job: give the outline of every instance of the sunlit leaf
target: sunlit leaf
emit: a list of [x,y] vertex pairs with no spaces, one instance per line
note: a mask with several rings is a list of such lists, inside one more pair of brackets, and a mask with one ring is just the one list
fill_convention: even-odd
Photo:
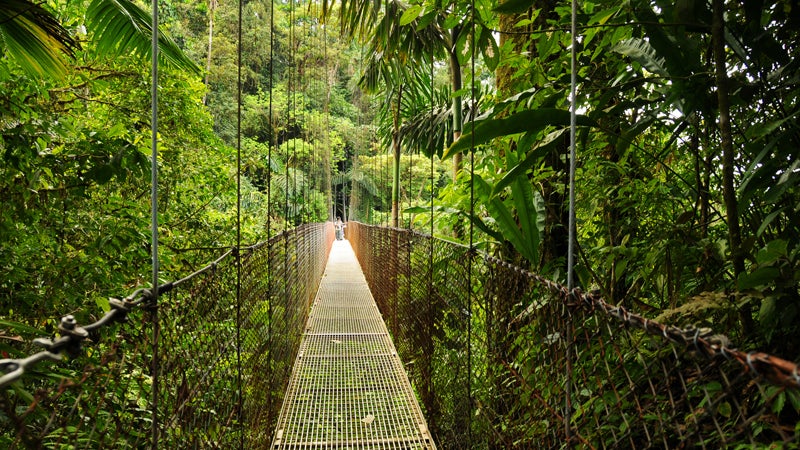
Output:
[[66,70],[65,56],[70,57],[74,56],[74,51],[79,47],[77,43],[50,12],[42,7],[40,3],[35,4],[25,0],[6,0],[0,10],[0,50],[3,46],[24,71],[35,76],[47,76],[60,77],[64,75]]
[[422,11],[422,5],[412,5],[407,8],[403,13],[400,19],[399,24],[402,26],[407,25],[414,21],[419,16]]

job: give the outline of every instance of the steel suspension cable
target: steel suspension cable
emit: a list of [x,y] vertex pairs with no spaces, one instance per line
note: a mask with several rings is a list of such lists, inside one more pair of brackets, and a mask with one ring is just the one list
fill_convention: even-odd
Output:
[[[408,165],[408,189],[407,196],[409,199],[409,207],[411,207],[411,197],[413,190],[413,186],[412,182],[413,178],[413,170],[412,172],[413,164],[413,152],[409,152],[410,159]],[[407,228],[410,229],[412,228],[412,214],[409,210],[408,215],[408,223]]]
[[[575,213],[575,183],[576,161],[576,110],[577,100],[576,96],[577,86],[577,56],[576,52],[577,42],[577,0],[571,0],[571,55],[570,69],[571,73],[570,80],[570,124],[569,189],[568,235],[567,288],[571,291],[575,286],[574,273],[574,259],[576,234]],[[572,330],[569,323],[565,329],[566,347],[565,352],[566,369],[564,425],[568,448],[572,446],[572,432],[570,424],[572,412],[572,374],[573,370],[571,361],[572,353]]]
[[[302,184],[298,182],[298,176],[306,169],[305,162],[300,162],[305,149],[305,140],[306,136],[305,125],[305,106],[307,93],[305,76],[300,74],[307,72],[308,68],[303,62],[303,55],[300,55],[299,66],[297,72],[297,87],[294,92],[294,115],[297,123],[298,137],[294,139],[292,149],[295,168],[293,172],[293,189],[296,195],[298,192],[300,200],[293,203],[294,209],[294,225],[297,226],[304,223],[303,210],[306,203],[306,189],[307,179],[305,182],[301,179]],[[307,18],[303,14],[302,5],[298,5],[299,19],[301,22],[301,33],[297,40],[298,51],[302,45],[302,41],[308,38],[307,29]],[[305,234],[302,234],[298,242],[302,246],[305,239]]]
[[[426,368],[429,378],[424,401],[426,408],[430,407],[431,393],[435,391],[433,372],[433,333],[435,325],[433,295],[434,277],[434,184],[434,159],[437,154],[435,144],[430,149],[430,230],[428,254],[428,281],[427,285],[428,289],[427,302],[426,338],[429,344],[426,353],[428,357]],[[434,101],[434,92],[435,88],[434,79],[434,55],[431,50],[430,79],[430,89],[429,98],[431,110],[431,120],[435,112]],[[435,420],[432,413],[434,411],[427,410],[429,420]]]
[[[288,35],[289,41],[289,58],[288,66],[290,69],[287,78],[286,120],[283,141],[285,145],[284,156],[284,219],[285,223],[284,228],[287,228],[290,216],[289,211],[289,145],[288,141],[290,129],[292,104],[292,98],[294,74],[293,69],[295,52],[294,51],[294,1],[289,1],[289,31]],[[288,264],[285,264],[285,271],[287,268]],[[288,234],[287,237],[287,246],[288,244]]]
[[151,73],[151,206],[151,256],[152,260],[151,295],[153,331],[153,357],[151,365],[152,381],[152,397],[151,448],[158,448],[158,430],[159,354],[158,350],[159,334],[158,296],[159,276],[158,235],[158,49],[158,38],[159,16],[158,0],[152,0]]
[[[241,176],[242,166],[241,162],[242,84],[242,21],[244,0],[239,0],[238,5],[237,30],[237,137],[236,141],[237,155],[236,187],[237,191],[236,204],[236,295],[236,343],[237,377],[236,381],[237,387],[237,416],[240,427],[244,427],[243,418],[242,375],[241,334],[241,272],[242,265],[241,242]],[[244,428],[239,432],[239,450],[243,449]]]
[[[289,62],[288,67],[290,67],[287,83],[287,99],[286,120],[283,144],[285,145],[284,190],[284,244],[283,253],[284,257],[283,266],[284,273],[282,285],[284,298],[289,298],[290,289],[289,280],[289,233],[286,232],[289,226],[289,148],[290,146],[288,141],[291,121],[291,115],[294,86],[294,67],[295,60],[294,39],[294,0],[290,0],[289,5]],[[287,316],[288,312],[285,308],[283,314],[284,318]]]
[[[269,56],[269,86],[268,91],[269,99],[268,103],[269,125],[268,147],[267,190],[267,211],[266,226],[267,250],[268,254],[272,254],[272,214],[273,210],[272,199],[272,164],[273,150],[276,140],[275,124],[273,107],[274,73],[274,54],[275,36],[274,16],[275,0],[270,0],[270,14],[269,21],[270,25]],[[267,355],[268,385],[272,387],[273,371],[272,361],[273,357],[273,324],[272,269],[273,265],[271,261],[267,265],[267,339]],[[268,409],[272,411],[272,397],[271,394],[268,398]]]
[[[323,130],[324,144],[324,155],[322,159],[323,165],[324,184],[323,188],[326,196],[327,203],[326,208],[334,213],[330,218],[331,222],[335,220],[335,211],[330,207],[336,203],[332,201],[331,194],[332,186],[330,162],[331,154],[329,132],[330,128],[329,113],[330,85],[328,75],[328,50],[327,27],[327,21],[321,24],[323,31],[323,42],[324,64],[325,78],[324,76],[325,98],[323,109],[325,122]],[[320,15],[325,19],[324,12]]]
[[470,44],[471,62],[470,96],[472,105],[470,123],[470,214],[469,231],[468,286],[468,349],[468,395],[469,413],[468,432],[469,442],[472,443],[472,424],[473,408],[472,385],[472,339],[473,291],[472,287],[473,279],[474,239],[475,191],[474,187],[475,167],[475,110],[476,105],[475,96],[475,41],[475,33],[476,29],[475,20],[475,0],[470,1],[470,23],[472,43]]
[[[317,174],[318,172],[316,140],[313,131],[309,135],[309,143],[311,146],[311,154],[309,171],[311,194],[313,201],[314,190],[318,188],[317,181]],[[309,19],[313,24],[317,19],[318,11],[315,2],[312,0],[310,3],[310,12]],[[315,124],[316,128],[320,128],[319,117],[312,116],[311,123]],[[319,40],[319,22],[314,29],[314,34]],[[317,92],[321,81],[318,76],[316,82]],[[315,81],[312,77],[312,83]]]

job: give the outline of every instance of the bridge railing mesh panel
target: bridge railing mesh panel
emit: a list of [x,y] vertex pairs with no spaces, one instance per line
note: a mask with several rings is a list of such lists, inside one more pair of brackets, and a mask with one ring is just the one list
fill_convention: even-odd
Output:
[[[196,273],[165,288],[156,309],[142,304],[130,310],[124,323],[115,323],[93,330],[72,359],[54,363],[46,362],[26,369],[25,375],[0,390],[0,448],[149,448],[152,444],[151,428],[154,421],[158,430],[160,448],[268,448],[308,313],[333,239],[332,224],[306,224],[259,245],[241,250],[239,268],[235,251]],[[75,313],[78,324],[93,323],[104,311]],[[37,350],[23,343],[10,349],[17,361]],[[154,314],[158,316],[158,341],[153,340]],[[154,403],[153,384],[159,387]],[[237,303],[237,278],[240,282]]]
[[686,330],[666,326],[608,304],[595,296],[572,292],[528,272],[460,246],[405,230],[381,228],[350,222],[347,232],[400,354],[419,397],[437,446],[442,449],[525,448],[562,448],[569,442],[577,448],[782,448],[800,443],[800,383],[795,364],[761,353],[744,353],[730,348],[704,330]]

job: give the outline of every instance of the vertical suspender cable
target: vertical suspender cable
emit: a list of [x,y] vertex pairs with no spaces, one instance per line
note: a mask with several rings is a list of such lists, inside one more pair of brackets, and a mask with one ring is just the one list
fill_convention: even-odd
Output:
[[[430,379],[422,381],[429,383],[424,392],[425,397],[424,400],[426,408],[431,406],[432,402],[431,395],[435,388],[433,373],[433,331],[435,326],[433,296],[434,284],[434,237],[434,188],[435,184],[434,177],[434,158],[437,153],[437,149],[434,144],[430,149],[431,154],[430,159],[430,227],[428,265],[429,263],[428,284],[427,325],[426,338],[428,342],[428,346],[426,350],[427,360],[427,372]],[[430,92],[429,96],[431,109],[431,121],[435,112],[434,101],[434,54],[431,50],[430,79]],[[433,415],[433,411],[428,410],[426,412],[430,420],[437,420]]]
[[151,443],[153,449],[158,448],[158,435],[159,429],[158,416],[159,366],[158,362],[159,356],[158,348],[159,342],[159,318],[157,306],[158,302],[159,269],[158,246],[158,112],[158,28],[159,24],[158,9],[158,0],[152,0],[152,29],[151,52],[151,189],[151,231],[152,283],[151,294],[153,330],[153,357],[151,370],[152,378],[152,401]]
[[[325,71],[324,84],[325,88],[324,117],[325,123],[323,135],[325,140],[324,157],[322,158],[323,166],[323,173],[325,177],[323,189],[328,197],[329,207],[332,202],[330,197],[332,181],[331,183],[330,162],[331,158],[330,139],[329,135],[330,125],[329,117],[330,111],[329,107],[330,99],[330,88],[328,68],[327,30],[327,21],[323,26],[323,44],[325,65],[324,63]],[[331,222],[335,220],[335,212],[330,218]]]
[[[412,171],[413,165],[413,152],[410,152],[409,155],[410,159],[408,165],[408,172],[409,176],[407,197],[409,198],[409,207],[411,207],[411,198],[413,186],[413,169]],[[409,211],[408,216],[408,223],[407,227],[410,231],[412,228],[412,215]]]
[[[324,157],[322,160],[324,166],[323,171],[325,178],[325,184],[324,188],[328,195],[330,195],[332,182],[331,166],[330,162],[332,158],[332,153],[330,143],[330,93],[331,87],[329,70],[328,65],[328,51],[327,28],[327,21],[323,27],[323,40],[324,62],[325,74],[323,84],[325,88],[324,115],[325,125],[324,130],[325,142]],[[332,215],[331,220],[336,220]],[[335,199],[333,203],[335,204]]]
[[[572,0],[571,5],[571,68],[570,91],[570,139],[569,196],[568,241],[567,286],[570,291],[574,288],[574,252],[576,238],[575,233],[576,229],[575,218],[575,182],[576,160],[576,122],[577,58],[576,54],[577,40],[577,0]],[[564,426],[568,449],[571,448],[572,432],[570,425],[572,409],[571,399],[572,381],[572,341],[572,324],[570,320],[566,327],[565,339],[566,369]]]
[[[288,59],[287,63],[288,69],[286,79],[287,84],[286,91],[286,103],[285,124],[283,134],[283,143],[286,144],[284,154],[284,178],[283,182],[284,186],[284,201],[282,206],[284,215],[283,240],[283,275],[282,284],[284,301],[289,300],[289,286],[290,282],[289,275],[289,232],[288,234],[289,219],[289,155],[287,139],[288,138],[290,125],[291,95],[293,71],[292,65],[293,49],[293,0],[289,0],[289,6]],[[283,316],[284,322],[290,313],[287,306],[283,312]]]
[[[430,259],[431,267],[432,269],[433,251],[434,219],[434,188],[435,184],[434,175],[434,160],[438,149],[433,145],[430,150],[431,151],[430,166],[430,196],[430,235],[431,239],[430,252]],[[434,80],[434,56],[431,50],[430,79],[430,89],[429,98],[431,109],[431,122],[435,113],[434,96],[435,87]],[[431,270],[431,278],[428,283],[432,285],[433,279]]]
[[245,429],[243,421],[242,372],[241,345],[241,269],[242,263],[241,242],[241,143],[242,87],[242,21],[244,0],[239,0],[238,4],[237,43],[237,137],[237,163],[236,182],[237,186],[236,223],[236,330],[237,388],[238,420],[241,431],[239,435],[239,449],[242,450],[244,446],[243,442]]
[[[297,90],[294,91],[295,99],[294,105],[295,109],[295,116],[298,120],[298,124],[301,152],[305,150],[305,143],[306,133],[304,132],[305,124],[305,107],[307,95],[306,80],[298,76],[298,80],[300,92],[300,106],[298,109]],[[295,210],[294,215],[298,224],[303,224],[305,221],[302,214],[306,201],[306,182],[299,189],[301,198],[299,202],[294,203]],[[298,169],[303,167],[298,164],[299,161],[297,147],[297,140],[295,138],[293,148],[293,155],[295,162],[298,166],[293,174],[294,192],[298,192]],[[300,8],[300,15],[302,23],[302,27],[300,39],[308,39],[307,20],[307,16],[303,16],[303,10]],[[309,65],[303,62],[303,74],[309,70]],[[305,232],[300,238],[305,241]]]
[[[272,271],[273,264],[272,255],[272,236],[271,231],[272,201],[271,191],[272,181],[272,153],[276,138],[275,123],[273,116],[274,56],[274,15],[275,1],[270,0],[270,30],[269,89],[268,120],[269,126],[268,149],[267,192],[267,207],[266,230],[268,263],[267,264],[267,343],[267,353],[266,357],[268,370],[268,383],[269,389],[273,389],[273,368],[272,364],[273,350],[273,330],[272,326],[273,320]],[[268,410],[271,417],[273,411],[271,394],[268,398]]]
[[[291,116],[290,117],[292,80],[293,73],[292,62],[293,51],[292,32],[293,21],[292,16],[293,1],[289,1],[289,19],[287,68],[286,75],[286,102],[285,121],[282,142],[278,141],[278,145],[287,142],[289,132]],[[284,215],[284,230],[285,232],[288,227],[289,207],[289,186],[288,182],[289,176],[289,161],[288,144],[287,144],[282,155],[284,159],[284,178],[283,182],[284,194],[284,201],[282,206]]]
[[468,442],[472,443],[472,420],[473,412],[472,379],[472,353],[471,348],[472,344],[473,286],[474,238],[474,222],[473,218],[475,213],[474,170],[475,140],[474,136],[475,124],[474,125],[476,103],[475,98],[476,94],[475,83],[475,44],[476,40],[475,35],[476,28],[475,23],[475,0],[471,0],[470,5],[470,30],[472,41],[470,44],[471,62],[470,96],[471,100],[470,135],[470,216],[469,230],[468,307],[469,316],[468,321],[468,393],[469,415]]
[[[309,135],[309,143],[311,146],[311,155],[309,167],[310,187],[309,185],[310,199],[313,199],[316,189],[318,189],[318,181],[317,179],[319,166],[317,162],[318,161],[316,140],[313,131],[320,128],[319,117],[317,114],[315,123],[315,115],[312,115],[310,121],[313,127]],[[312,36],[319,39],[321,23],[318,17],[318,13],[315,2],[311,2],[309,8],[310,12],[309,16],[309,20],[312,24]],[[311,83],[316,85],[317,89],[312,89],[310,93],[318,92],[321,77],[312,77]],[[327,55],[323,53],[323,68],[326,63],[325,59]],[[309,208],[309,212],[313,212],[313,208]],[[314,78],[316,78],[316,83],[314,83]],[[313,205],[313,201],[308,202]],[[318,66],[315,70],[319,70]]]

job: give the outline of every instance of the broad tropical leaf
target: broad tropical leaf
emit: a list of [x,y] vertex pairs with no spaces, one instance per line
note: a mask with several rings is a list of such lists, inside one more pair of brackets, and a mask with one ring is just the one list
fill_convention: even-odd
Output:
[[[501,119],[492,119],[476,120],[474,130],[466,132],[446,150],[442,158],[446,159],[457,153],[467,150],[473,145],[480,145],[498,137],[526,132],[532,132],[539,131],[548,126],[568,126],[570,122],[570,115],[569,111],[551,108],[542,108],[538,109],[522,111]],[[577,126],[592,126],[594,122],[586,116],[577,115]],[[471,129],[467,125],[466,130]]]
[[6,0],[0,10],[0,46],[4,45],[6,51],[27,73],[36,76],[50,75],[58,77],[63,76],[66,70],[64,55],[72,57],[79,45],[61,25],[51,13],[38,4],[34,4],[27,0]]
[[538,261],[542,221],[538,215],[539,208],[535,203],[535,197],[527,180],[518,178],[512,185],[512,199],[519,222],[515,218],[514,213],[503,201],[498,195],[491,195],[492,188],[480,175],[475,175],[476,188],[484,199],[485,206],[497,225],[503,238],[512,244],[515,249],[529,261],[534,264]]
[[496,195],[501,191],[513,183],[516,179],[524,178],[527,171],[534,165],[542,160],[542,158],[552,151],[557,148],[560,139],[566,131],[566,129],[561,129],[551,133],[542,141],[531,150],[527,152],[524,158],[513,166],[493,188],[492,195]]

